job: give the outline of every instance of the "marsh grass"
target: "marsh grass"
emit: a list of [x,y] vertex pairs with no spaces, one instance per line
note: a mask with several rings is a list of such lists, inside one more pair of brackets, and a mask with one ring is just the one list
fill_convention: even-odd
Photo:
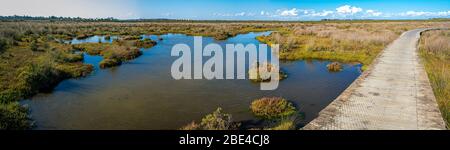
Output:
[[280,97],[263,97],[265,98],[258,99],[253,101],[250,106],[250,109],[255,116],[260,118],[272,120],[270,119],[278,119],[291,116],[295,114],[296,113],[296,109],[291,102],[288,101]]
[[447,124],[447,128],[449,128],[450,122],[450,30],[434,30],[430,31],[427,31],[423,33],[421,38],[419,47],[420,51],[420,55],[423,61],[435,95],[440,109],[444,119]]
[[315,23],[293,24],[288,27],[284,27],[268,36],[263,36],[256,38],[260,41],[269,44],[280,44],[280,59],[290,60],[307,59],[319,59],[343,62],[351,63],[356,62],[363,64],[362,70],[365,70],[385,47],[399,36],[403,32],[411,29],[425,27],[444,27],[449,25],[449,22],[441,22],[437,23],[429,22],[371,22],[361,22],[349,23],[343,22],[339,23],[331,22],[329,23]]
[[265,125],[262,129],[265,130],[293,130],[297,128],[297,120],[302,119],[296,107],[290,102],[280,97],[263,97],[263,98],[255,100],[250,104],[250,109],[255,116],[263,121]]
[[280,121],[279,122],[279,123],[273,127],[265,128],[265,130],[295,130],[296,128],[296,124],[294,120],[285,119]]
[[200,124],[193,121],[180,128],[180,130],[235,130],[239,129],[262,130],[292,130],[296,129],[297,121],[300,117],[295,107],[289,102],[281,98],[277,97],[266,97],[253,101],[250,107],[255,116],[262,120],[257,121],[260,122],[256,124],[261,127],[255,127],[246,125],[244,121],[239,122],[233,121],[231,114],[224,113],[220,107],[213,112],[207,115],[202,118]]
[[[82,55],[74,53],[71,46],[67,44],[63,44],[48,40],[44,40],[42,37],[35,40],[35,45],[29,42],[24,41],[19,41],[18,45],[9,45],[7,49],[0,54],[0,77],[1,81],[0,88],[0,105],[1,109],[0,116],[2,116],[1,121],[1,128],[10,129],[29,129],[32,125],[27,116],[28,108],[23,108],[17,103],[14,102],[29,97],[39,92],[46,92],[50,91],[61,81],[68,78],[73,78],[85,76],[92,71],[92,66],[82,63],[83,57]],[[33,46],[37,46],[35,48],[40,50],[33,50]]]
[[28,107],[23,107],[17,102],[11,102],[13,103],[4,104],[0,105],[0,130],[14,130],[27,129],[31,127],[33,123],[27,113],[29,112]]
[[234,122],[232,119],[232,115],[223,112],[222,108],[218,107],[215,111],[210,114],[209,114],[202,118],[200,124],[195,123],[195,121],[194,121],[179,129],[182,130],[235,130],[239,128],[240,124],[241,123]]
[[102,68],[109,68],[121,65],[122,63],[123,62],[117,59],[112,59],[106,58],[108,59],[104,59],[99,63],[99,67]]
[[[78,50],[83,51],[89,54],[90,55],[99,55],[103,57],[104,59],[100,62],[99,66],[102,68],[107,68],[116,66],[121,65],[123,61],[128,61],[136,58],[143,54],[142,53],[139,49],[140,48],[135,47],[137,41],[115,41],[112,43],[85,43],[73,45],[74,48]],[[137,46],[151,47],[157,43],[153,43],[151,40],[149,44],[144,42],[148,42],[148,40],[144,40],[146,41],[141,41],[145,43],[142,43]]]
[[[20,123],[25,122],[26,118],[19,115],[9,115],[12,114],[20,114],[23,109],[10,109],[9,105],[13,105],[14,102],[34,95],[39,92],[46,92],[51,91],[54,86],[64,79],[71,78],[81,77],[86,75],[92,71],[92,65],[82,64],[83,56],[79,54],[73,52],[78,49],[94,55],[102,55],[104,58],[100,65],[104,67],[110,67],[118,65],[123,61],[132,60],[143,53],[138,49],[142,47],[147,48],[154,46],[155,42],[149,40],[139,41],[142,34],[154,34],[161,35],[167,33],[180,33],[190,35],[201,35],[215,37],[220,39],[246,32],[267,30],[273,25],[269,24],[264,28],[256,28],[256,23],[187,23],[183,22],[167,23],[162,22],[152,23],[127,23],[105,22],[74,22],[54,21],[50,22],[46,21],[14,21],[10,22],[0,22],[0,104],[1,108],[8,108],[7,111],[1,111],[0,116],[12,116],[18,118],[6,119],[1,119],[2,127],[9,129],[13,127],[27,129],[31,127],[31,124],[26,126]],[[73,46],[63,43],[64,40],[70,40],[74,38],[84,39],[95,35],[107,35],[106,39],[112,35],[123,37],[122,39],[116,40],[111,44],[103,43],[99,42],[91,45]]]
[[150,39],[145,39],[143,40],[136,40],[134,44],[134,46],[142,48],[146,48],[147,49],[152,47],[156,45],[158,43]]

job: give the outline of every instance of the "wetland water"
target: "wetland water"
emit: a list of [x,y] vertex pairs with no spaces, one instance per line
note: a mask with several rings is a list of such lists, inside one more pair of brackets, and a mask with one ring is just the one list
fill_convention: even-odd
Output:
[[[304,116],[304,120],[300,121],[299,126],[306,124],[317,116],[318,112],[328,105],[360,75],[360,65],[345,64],[343,71],[334,73],[328,72],[326,65],[331,62],[325,61],[298,61],[280,62],[281,69],[288,73],[288,78],[281,81],[277,90],[271,91],[259,91],[260,86],[248,80],[172,80],[170,69],[174,60],[178,58],[170,56],[171,49],[174,44],[185,43],[193,47],[193,37],[180,34],[168,34],[160,36],[164,39],[158,42],[157,36],[144,36],[144,38],[151,38],[159,43],[150,49],[142,49],[143,55],[118,67],[107,69],[99,69],[98,64],[103,57],[85,55],[85,62],[95,66],[95,70],[89,77],[65,80],[56,87],[52,93],[43,93],[21,102],[30,106],[32,118],[36,121],[36,129],[177,129],[195,119],[197,123],[205,115],[212,112],[218,107],[222,107],[225,112],[232,114],[235,121],[241,121],[255,119],[249,110],[249,106],[252,100],[266,96],[281,96],[293,102]],[[242,34],[224,41],[216,41],[211,38],[203,38],[203,44],[214,42],[222,44],[228,43],[259,44],[255,37],[262,34],[268,34],[270,32]],[[92,37],[81,41],[71,43],[105,41],[102,37]]]

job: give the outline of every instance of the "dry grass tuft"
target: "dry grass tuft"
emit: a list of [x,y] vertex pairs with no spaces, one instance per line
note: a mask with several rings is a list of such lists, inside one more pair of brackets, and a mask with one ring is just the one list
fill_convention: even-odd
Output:
[[448,129],[449,128],[450,122],[450,30],[435,30],[431,31],[428,31],[422,34],[422,37],[420,43],[420,54],[423,61],[435,95],[443,117],[447,124]]

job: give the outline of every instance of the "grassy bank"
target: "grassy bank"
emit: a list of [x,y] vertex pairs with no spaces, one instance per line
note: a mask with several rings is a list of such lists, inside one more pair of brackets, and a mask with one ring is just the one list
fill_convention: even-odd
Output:
[[11,46],[3,51],[0,55],[0,79],[1,77],[0,92],[1,122],[0,129],[26,129],[31,127],[31,124],[25,125],[24,122],[29,122],[29,118],[26,116],[27,108],[17,108],[21,106],[14,102],[32,96],[39,92],[46,92],[50,91],[61,81],[68,78],[73,78],[85,76],[92,71],[92,66],[88,65],[82,63],[83,57],[81,54],[75,54],[70,45],[46,41],[40,41],[43,39],[40,39],[35,42],[20,42],[15,46]]
[[431,31],[423,32],[420,42],[420,55],[423,61],[435,95],[440,109],[444,119],[447,124],[447,128],[449,128],[450,122],[450,30],[435,30]]
[[365,22],[361,22],[357,23],[325,23],[319,24],[315,23],[307,24],[293,24],[292,26],[283,28],[274,32],[268,36],[263,36],[256,38],[260,41],[269,44],[280,44],[280,58],[288,60],[309,59],[320,59],[344,62],[357,62],[363,64],[363,70],[368,66],[385,47],[399,36],[402,32],[416,28],[426,27],[449,26],[448,22],[433,23],[431,22],[375,22],[371,23]]

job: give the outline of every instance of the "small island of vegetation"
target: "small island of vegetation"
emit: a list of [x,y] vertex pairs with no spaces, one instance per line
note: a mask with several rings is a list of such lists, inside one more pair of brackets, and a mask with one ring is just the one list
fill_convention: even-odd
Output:
[[242,122],[236,122],[232,120],[232,115],[223,112],[221,107],[217,109],[217,110],[201,119],[201,123],[199,124],[194,121],[180,128],[182,130],[232,130],[243,129],[258,130],[262,129],[267,130],[291,130],[296,129],[295,117],[297,110],[292,103],[280,97],[263,97],[265,98],[258,99],[252,102],[250,106],[250,110],[258,119],[262,119],[264,125],[260,128],[250,128],[242,125]]

